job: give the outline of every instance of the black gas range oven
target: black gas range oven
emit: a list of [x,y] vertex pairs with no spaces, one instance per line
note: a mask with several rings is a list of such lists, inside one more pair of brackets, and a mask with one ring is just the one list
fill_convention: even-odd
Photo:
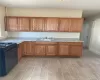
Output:
[[0,76],[4,76],[7,75],[8,72],[12,70],[11,69],[18,63],[18,53],[17,55],[18,49],[18,45],[15,43],[0,43]]

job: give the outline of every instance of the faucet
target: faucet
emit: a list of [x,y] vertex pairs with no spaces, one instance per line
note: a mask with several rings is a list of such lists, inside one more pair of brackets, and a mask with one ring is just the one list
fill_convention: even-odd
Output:
[[48,37],[42,37],[42,39],[48,39]]
[[45,39],[48,39],[48,37],[45,37]]

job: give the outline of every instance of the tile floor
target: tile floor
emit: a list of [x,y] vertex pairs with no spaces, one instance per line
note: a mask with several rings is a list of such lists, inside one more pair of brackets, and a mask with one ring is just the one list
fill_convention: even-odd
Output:
[[84,52],[83,57],[79,58],[63,58],[55,57],[51,58],[37,57],[31,57],[23,58],[19,63],[8,75],[4,77],[0,77],[0,80],[100,80],[100,55],[95,54],[87,50],[84,50]]

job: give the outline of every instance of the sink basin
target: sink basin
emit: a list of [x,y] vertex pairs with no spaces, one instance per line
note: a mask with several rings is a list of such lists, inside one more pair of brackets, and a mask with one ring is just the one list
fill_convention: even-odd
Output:
[[51,41],[51,39],[38,39],[41,41]]

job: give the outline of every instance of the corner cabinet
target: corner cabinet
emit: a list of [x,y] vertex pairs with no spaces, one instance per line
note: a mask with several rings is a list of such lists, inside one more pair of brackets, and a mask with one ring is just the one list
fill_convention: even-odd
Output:
[[6,29],[4,30],[9,31],[29,31],[30,29],[30,23],[29,18],[23,17],[6,17],[5,21],[6,23],[5,24],[6,28],[5,26]]
[[18,60],[19,62],[22,57],[24,53],[24,43],[23,42],[19,44],[18,45]]

